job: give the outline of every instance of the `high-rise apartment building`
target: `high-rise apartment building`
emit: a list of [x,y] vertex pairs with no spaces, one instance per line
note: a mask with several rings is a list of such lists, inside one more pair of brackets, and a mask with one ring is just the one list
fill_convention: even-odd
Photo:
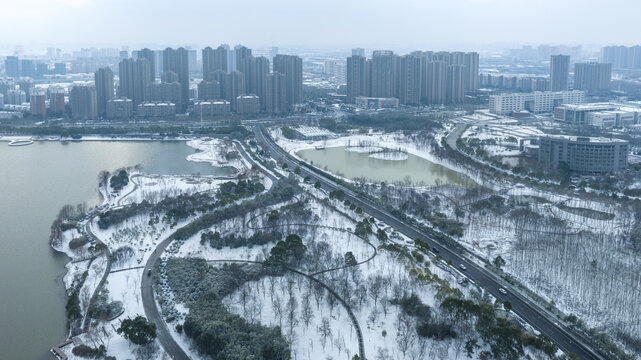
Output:
[[87,120],[88,119],[95,119],[97,116],[97,105],[96,92],[94,86],[86,85],[74,85],[70,90],[69,99],[72,116],[75,119]]
[[227,76],[224,84],[225,88],[224,95],[225,93],[225,99],[230,102],[232,111],[236,111],[236,99],[241,95],[245,95],[245,78],[242,72],[237,71],[233,71],[225,75]]
[[396,97],[396,61],[396,57],[392,51],[388,50],[377,50],[373,52],[371,62],[371,97],[385,98]]
[[235,70],[238,71],[242,71],[242,65],[244,60],[252,56],[252,50],[246,47],[241,45],[238,45],[234,47],[235,60]]
[[265,98],[265,111],[272,114],[284,113],[288,111],[286,95],[285,75],[275,72],[268,75],[266,79]]
[[178,108],[183,108],[182,88],[182,84],[176,81],[172,82],[152,83],[147,85],[147,89],[146,93],[145,102],[167,102],[172,103]]
[[369,74],[367,72],[367,61],[365,57],[360,55],[353,55],[347,58],[347,103],[354,103],[356,98],[360,96],[369,96],[367,87]]
[[421,105],[421,89],[422,67],[421,57],[414,55],[406,55],[398,58],[397,85],[399,103],[406,105]]
[[199,83],[197,88],[198,90],[198,100],[216,100],[221,99],[221,87],[219,82],[215,80],[207,81],[204,80]]
[[365,49],[363,48],[355,48],[353,49],[352,50],[352,56],[358,56],[365,57]]
[[103,117],[106,115],[106,111],[107,101],[108,101],[114,98],[114,77],[113,73],[109,67],[108,67],[98,69],[95,73],[95,85],[97,101],[97,106],[98,116]]
[[612,68],[612,64],[606,63],[601,63],[592,62],[588,63],[575,63],[574,80],[574,89],[584,90],[588,93],[596,93],[602,91],[609,91],[610,87]]
[[49,110],[51,114],[57,116],[61,116],[65,111],[65,88],[58,86],[52,86],[48,88],[49,94]]
[[564,55],[552,55],[550,62],[550,91],[563,91],[568,90],[569,80],[570,60],[570,56]]
[[30,97],[30,111],[33,116],[38,116],[44,118],[46,117],[46,91],[41,88],[36,88],[32,90]]
[[253,94],[258,96],[261,104],[261,108],[265,109],[264,98],[264,93],[266,85],[266,80],[267,76],[270,72],[270,62],[268,58],[264,57],[251,57],[249,63],[250,63],[249,70],[249,81],[245,80],[248,86],[246,89],[246,94]]
[[14,89],[12,90],[8,90],[5,99],[5,104],[20,105],[21,105],[27,101],[26,95],[25,91],[18,89]]
[[620,46],[607,46],[602,49],[601,58],[602,62],[612,64],[614,69],[641,69],[641,46],[637,45],[632,47]]
[[212,74],[216,71],[219,70],[226,72],[228,71],[228,49],[221,45],[215,49],[208,47],[202,50],[203,75],[203,79],[210,82]]
[[294,104],[301,103],[303,98],[302,93],[302,60],[300,57],[291,55],[282,55],[278,54],[274,59],[273,71],[283,74],[285,78],[286,99],[287,109],[291,108]]
[[132,100],[134,108],[139,104],[145,101],[145,94],[147,90],[147,86],[152,82],[151,77],[151,69],[150,62],[146,59],[142,59],[136,60],[130,58],[122,60],[119,64],[119,97],[125,97]]
[[16,56],[7,56],[5,60],[5,72],[8,77],[12,77],[16,78],[20,76],[20,67],[19,58]]
[[146,59],[149,61],[151,74],[151,81],[154,82],[156,77],[156,52],[147,48],[146,48],[139,50],[137,53],[137,59]]
[[181,86],[181,91],[182,107],[178,108],[180,112],[184,112],[189,102],[189,58],[187,50],[181,47],[177,49],[166,48],[163,53],[163,72],[171,71],[176,73],[178,76],[178,81]]

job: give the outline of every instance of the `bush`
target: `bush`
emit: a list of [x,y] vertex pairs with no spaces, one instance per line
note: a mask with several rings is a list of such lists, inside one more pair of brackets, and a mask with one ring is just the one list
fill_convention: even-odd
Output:
[[284,126],[282,128],[281,126],[281,131],[284,137],[288,139],[296,139],[296,132],[292,129],[290,127]]

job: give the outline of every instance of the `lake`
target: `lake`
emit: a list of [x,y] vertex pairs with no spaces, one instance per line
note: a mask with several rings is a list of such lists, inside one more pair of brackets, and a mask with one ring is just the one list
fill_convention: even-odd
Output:
[[349,179],[364,178],[369,182],[408,183],[414,186],[427,185],[443,185],[447,184],[465,186],[473,186],[473,181],[464,175],[440,165],[431,162],[425,159],[412,154],[407,154],[407,160],[389,160],[370,157],[370,153],[363,153],[347,151],[345,147],[331,147],[323,149],[307,149],[296,152],[300,157],[318,167]]
[[49,246],[50,226],[61,207],[66,204],[76,204],[84,202],[91,206],[98,204],[100,200],[97,190],[97,175],[102,170],[112,171],[122,167],[143,164],[143,172],[159,174],[178,174],[229,175],[232,169],[214,167],[207,163],[186,162],[186,157],[196,151],[182,142],[43,142],[27,146],[11,147],[0,141],[0,230],[0,345],[0,359],[52,359],[48,352],[50,347],[59,343],[66,338],[65,296],[61,278],[64,274],[64,266],[68,259],[65,255],[54,252]]

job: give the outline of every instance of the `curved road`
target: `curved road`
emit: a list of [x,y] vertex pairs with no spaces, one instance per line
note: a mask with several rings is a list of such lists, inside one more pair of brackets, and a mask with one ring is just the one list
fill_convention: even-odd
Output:
[[[321,184],[326,190],[343,190],[347,199],[361,207],[365,212],[396,228],[411,239],[427,239],[432,247],[437,245],[440,249],[439,255],[445,260],[459,265],[464,265],[467,269],[463,274],[490,292],[493,296],[502,301],[510,301],[513,311],[536,329],[546,335],[563,351],[576,354],[582,359],[604,359],[608,357],[600,354],[598,349],[592,347],[586,338],[563,324],[559,323],[557,319],[538,304],[522,295],[517,289],[487,269],[468,259],[469,254],[463,253],[449,245],[437,239],[413,225],[404,221],[389,213],[371,200],[356,193],[342,185],[335,182],[322,172],[313,171],[308,164],[298,161],[278,147],[269,136],[265,136],[261,128],[255,125],[254,130],[257,141],[264,143],[267,147],[270,154],[274,159],[287,163],[291,169],[300,164],[301,176],[308,176]],[[508,290],[508,294],[504,295],[499,292],[499,288],[504,288]]]

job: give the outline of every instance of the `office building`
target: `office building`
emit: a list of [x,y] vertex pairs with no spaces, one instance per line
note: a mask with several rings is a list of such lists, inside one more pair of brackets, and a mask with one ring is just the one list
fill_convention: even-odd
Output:
[[96,91],[94,86],[86,85],[75,85],[70,89],[69,100],[73,119],[84,120],[93,119],[97,118],[97,104]]
[[224,72],[228,72],[228,49],[221,45],[215,49],[208,47],[202,50],[203,75],[203,79],[207,81],[212,80],[212,75],[214,72],[219,70]]
[[351,53],[353,57],[354,56],[358,56],[365,57],[365,49],[363,48],[354,48]]
[[145,48],[138,51],[137,50],[137,54],[136,59],[140,60],[141,59],[145,59],[149,61],[149,64],[151,76],[150,77],[152,82],[154,82],[156,78],[156,52],[147,48]]
[[585,92],[577,90],[567,91],[553,92],[549,91],[543,92],[521,93],[508,93],[497,95],[491,95],[489,99],[489,109],[492,114],[505,115],[526,110],[532,113],[552,113],[555,108],[563,104],[583,104],[585,101]]
[[303,79],[302,78],[302,60],[300,57],[291,55],[284,55],[278,54],[274,59],[273,71],[284,75],[286,96],[286,104],[288,111],[295,104],[301,103],[303,99],[302,88]]
[[181,91],[182,105],[176,108],[181,112],[184,112],[189,102],[189,59],[187,50],[181,47],[177,49],[166,48],[163,53],[163,72],[172,71],[178,75],[178,81],[181,86]]
[[54,116],[62,116],[65,112],[65,88],[58,86],[52,86],[48,88],[49,96],[49,109],[50,113]]
[[563,91],[568,90],[569,80],[570,61],[570,57],[565,55],[552,55],[550,62],[550,91]]
[[109,119],[128,119],[133,117],[133,102],[131,99],[123,98],[115,98],[107,101],[106,106],[106,117]]
[[20,72],[20,65],[19,58],[16,56],[7,56],[5,60],[5,70],[6,76],[15,78],[20,77],[21,73]]
[[606,63],[598,63],[593,62],[589,63],[575,63],[574,82],[574,89],[583,90],[588,94],[592,94],[610,90],[611,75],[612,69],[612,64]]
[[214,80],[208,81],[203,80],[199,83],[197,88],[198,90],[198,100],[216,100],[221,99],[221,87],[219,82]]
[[171,119],[175,118],[176,112],[176,105],[172,103],[166,102],[143,102],[136,107],[136,116],[143,118],[156,118]]
[[199,117],[207,117],[219,115],[225,115],[231,113],[231,105],[229,101],[223,100],[200,100],[194,102],[194,114]]
[[242,95],[237,97],[236,102],[236,112],[240,114],[255,114],[260,112],[261,106],[261,102],[259,97],[255,95],[252,94],[248,95]]
[[288,111],[285,79],[285,75],[275,72],[268,75],[266,79],[265,100],[264,102],[265,106],[265,111],[271,114],[275,114],[284,113]]
[[10,105],[21,105],[26,102],[27,102],[27,99],[25,91],[18,89],[11,89],[13,90],[8,90],[6,95],[7,95],[5,99],[5,104]]
[[561,163],[565,163],[571,171],[590,174],[599,173],[614,173],[622,171],[626,169],[627,165],[629,145],[627,141],[616,139],[581,137],[557,135],[555,136],[549,135],[540,137],[539,142],[539,153],[538,157],[540,165],[544,168],[550,171],[556,171]]
[[142,59],[136,60],[130,58],[122,60],[119,64],[119,97],[125,97],[131,99],[134,107],[145,101],[147,88],[152,81],[151,78],[151,63],[146,59]]
[[32,116],[38,116],[44,118],[46,117],[46,91],[41,88],[36,88],[31,91],[30,97],[30,109]]
[[107,67],[98,69],[95,73],[95,86],[96,90],[97,104],[98,116],[102,117],[106,115],[106,106],[108,101],[114,98],[114,78],[113,73],[109,67]]

